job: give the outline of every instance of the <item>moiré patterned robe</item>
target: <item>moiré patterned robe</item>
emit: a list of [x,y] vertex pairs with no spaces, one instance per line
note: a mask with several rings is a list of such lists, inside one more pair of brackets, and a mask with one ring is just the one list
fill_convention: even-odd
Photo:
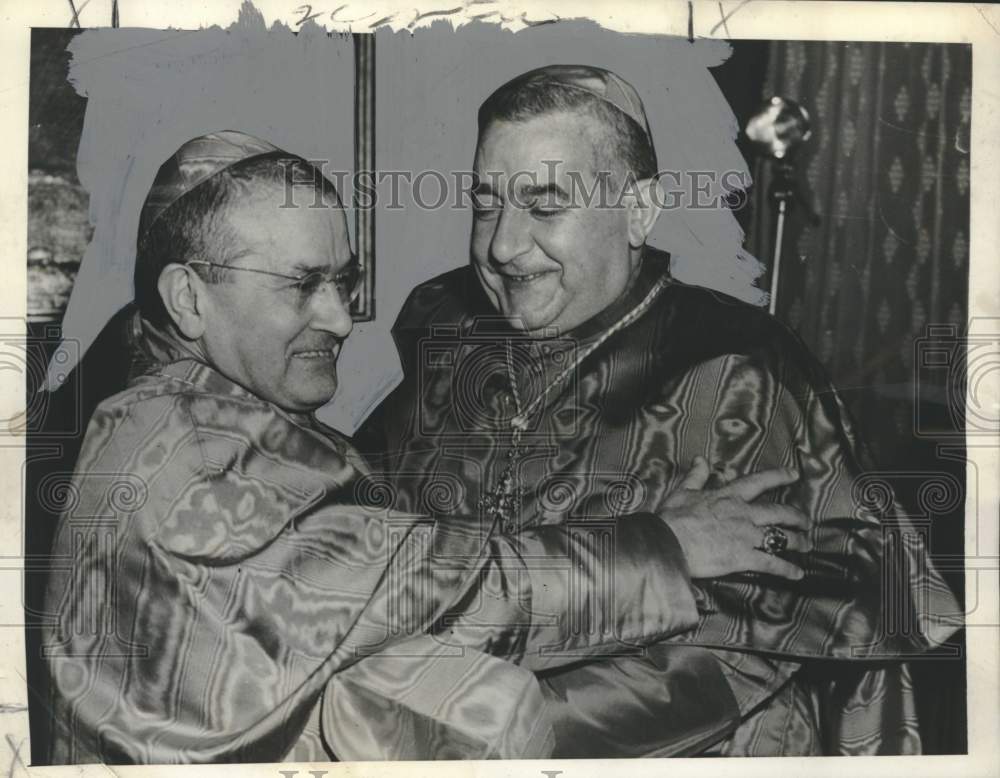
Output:
[[[636,516],[611,547],[550,527],[522,538],[502,538],[476,518],[436,521],[390,512],[378,504],[378,486],[351,445],[308,417],[294,417],[257,398],[199,361],[180,358],[146,373],[99,406],[90,423],[57,532],[44,643],[53,686],[51,762],[153,763],[327,759],[547,756],[553,744],[551,717],[533,674],[504,659],[510,658],[534,670],[620,649],[618,642],[641,643],[689,629],[698,619],[693,595],[675,539],[655,516]],[[577,634],[571,626],[596,605],[614,616],[601,633]],[[602,591],[578,586],[578,571],[585,581],[604,576]],[[555,562],[533,570],[532,557]]]
[[[524,440],[530,450],[518,458],[523,500],[520,518],[507,532],[548,525],[601,523],[635,511],[655,511],[699,454],[729,479],[768,468],[794,465],[801,480],[767,497],[800,507],[811,519],[815,551],[802,560],[808,573],[801,582],[747,575],[701,582],[697,627],[638,656],[542,674],[543,690],[561,709],[556,725],[557,756],[669,755],[703,752],[737,754],[906,753],[920,750],[912,693],[904,658],[941,643],[958,627],[960,608],[929,561],[922,537],[889,498],[869,505],[863,477],[869,469],[839,398],[820,367],[793,333],[765,313],[715,292],[670,282],[643,316],[599,346],[540,407]],[[621,300],[565,336],[532,339],[498,321],[471,268],[456,269],[415,289],[400,315],[395,329],[405,380],[368,421],[357,440],[400,489],[397,507],[412,511],[441,480],[455,479],[467,487],[447,510],[471,512],[509,460],[509,421],[515,410],[506,364],[512,364],[522,404],[530,402],[577,353],[643,298],[667,272],[667,256],[648,248],[637,280]],[[711,713],[689,679],[721,671],[735,700],[720,694]]]

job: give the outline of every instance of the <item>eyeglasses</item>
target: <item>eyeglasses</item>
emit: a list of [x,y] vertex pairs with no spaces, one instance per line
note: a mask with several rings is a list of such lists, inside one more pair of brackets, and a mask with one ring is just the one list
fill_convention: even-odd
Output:
[[300,275],[290,275],[261,269],[233,266],[201,260],[191,260],[186,264],[207,266],[229,271],[248,272],[280,278],[295,282],[295,286],[304,301],[310,299],[326,284],[333,285],[344,305],[350,305],[359,295],[361,288],[361,268],[357,261],[353,260],[344,268],[335,272],[314,271]]

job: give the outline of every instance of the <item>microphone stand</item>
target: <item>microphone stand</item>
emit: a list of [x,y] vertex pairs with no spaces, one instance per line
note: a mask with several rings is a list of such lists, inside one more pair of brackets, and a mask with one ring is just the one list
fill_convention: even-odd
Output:
[[770,290],[769,312],[774,316],[776,309],[778,288],[783,250],[784,227],[787,212],[796,195],[795,174],[796,170],[793,162],[787,159],[777,160],[775,175],[770,185],[769,198],[777,204],[777,213],[772,264]]
[[775,165],[774,174],[769,190],[769,199],[777,205],[777,214],[771,274],[769,312],[774,315],[776,310],[782,258],[785,221],[792,204],[797,200],[805,204],[811,222],[818,223],[818,217],[802,196],[798,184],[797,171],[794,159],[797,148],[811,136],[809,113],[794,101],[778,96],[772,96],[748,122],[745,129],[746,136],[753,142],[763,158],[773,161]]

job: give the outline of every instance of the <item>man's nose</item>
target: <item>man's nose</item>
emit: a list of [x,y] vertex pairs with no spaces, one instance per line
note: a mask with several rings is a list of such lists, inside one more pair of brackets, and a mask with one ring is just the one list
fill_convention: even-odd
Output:
[[509,263],[530,250],[531,245],[530,226],[530,216],[524,209],[514,207],[508,204],[500,212],[490,246],[490,256],[495,263],[503,265]]
[[331,333],[339,338],[346,338],[351,332],[353,328],[353,321],[350,311],[350,304],[343,301],[333,284],[325,284],[314,295],[312,301],[312,316],[310,324],[315,329]]

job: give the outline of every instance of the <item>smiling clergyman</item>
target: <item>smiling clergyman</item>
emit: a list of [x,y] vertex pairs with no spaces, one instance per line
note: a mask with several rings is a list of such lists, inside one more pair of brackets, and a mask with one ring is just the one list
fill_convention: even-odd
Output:
[[[924,541],[895,504],[878,514],[854,498],[855,480],[872,468],[842,402],[815,358],[789,329],[763,311],[717,292],[679,283],[670,274],[670,257],[646,243],[666,199],[657,192],[657,159],[643,104],[634,88],[615,73],[589,66],[551,65],[524,74],[499,87],[480,107],[475,170],[480,183],[471,234],[471,263],[418,286],[405,303],[394,330],[406,378],[367,422],[358,439],[370,457],[381,456],[404,510],[419,500],[431,475],[450,474],[468,487],[454,507],[458,513],[486,504],[512,536],[547,525],[628,527],[628,513],[658,509],[681,481],[692,458],[725,480],[762,468],[790,467],[803,476],[773,496],[809,517],[805,533],[767,522],[741,541],[761,556],[771,552],[806,572],[730,576],[712,566],[742,552],[740,546],[718,541],[702,558],[688,544],[715,521],[673,525],[700,590],[698,626],[637,656],[546,672],[542,690],[556,710],[557,757],[916,753],[921,745],[906,659],[944,642],[960,623],[960,608],[928,557]],[[666,138],[680,150],[699,144],[697,125]],[[600,192],[600,178],[613,185],[609,197],[584,203],[580,192]],[[717,680],[720,691],[708,697],[692,678]]]

